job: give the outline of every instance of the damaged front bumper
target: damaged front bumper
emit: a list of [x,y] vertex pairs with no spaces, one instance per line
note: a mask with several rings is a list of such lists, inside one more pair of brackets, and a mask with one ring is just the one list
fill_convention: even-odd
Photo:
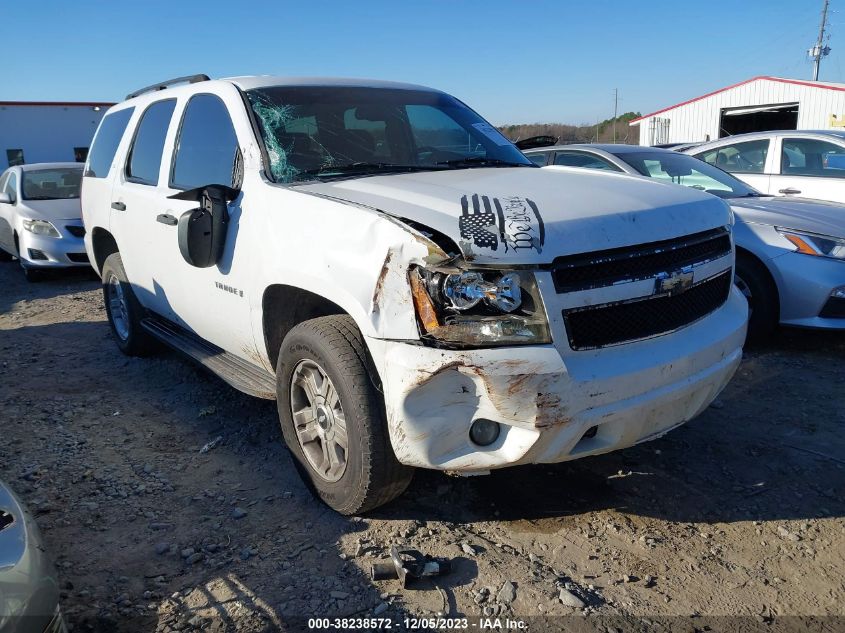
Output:
[[[747,314],[746,301],[735,289],[721,309],[681,330],[651,339],[596,350],[574,351],[550,345],[453,351],[378,339],[367,340],[382,377],[391,444],[399,461],[410,466],[473,473],[517,464],[558,462],[607,452],[657,437],[698,415],[727,384],[740,362]],[[479,418],[495,421],[502,427],[497,440],[481,448],[470,440],[469,427]]]

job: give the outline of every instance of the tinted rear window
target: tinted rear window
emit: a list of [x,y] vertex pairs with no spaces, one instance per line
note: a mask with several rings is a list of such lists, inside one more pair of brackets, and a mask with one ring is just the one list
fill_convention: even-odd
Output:
[[126,172],[127,176],[134,181],[144,184],[154,185],[158,183],[159,172],[166,135],[176,103],[175,98],[154,103],[147,108],[141,118],[130,154]]
[[135,108],[126,108],[116,112],[108,114],[102,121],[95,137],[93,146],[90,151],[88,158],[88,167],[85,176],[103,178],[107,176],[119,144]]

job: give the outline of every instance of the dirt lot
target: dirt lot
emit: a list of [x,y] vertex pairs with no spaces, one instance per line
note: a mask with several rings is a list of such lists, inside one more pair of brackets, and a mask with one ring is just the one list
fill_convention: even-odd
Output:
[[[595,622],[605,616],[640,626],[700,629],[709,616],[749,616],[721,621],[764,627],[778,616],[841,616],[817,621],[833,629],[845,623],[845,399],[845,336],[796,331],[782,335],[769,348],[748,353],[734,381],[705,415],[664,438],[614,454],[559,465],[515,469],[466,480],[422,471],[402,499],[362,519],[343,519],[314,500],[301,483],[281,441],[273,404],[241,395],[171,352],[148,360],[123,358],[110,338],[97,281],[92,276],[64,275],[28,285],[16,263],[0,265],[0,455],[0,477],[16,489],[35,513],[60,572],[63,610],[73,630],[169,631],[190,629],[256,631],[301,627],[306,616],[390,616],[398,625],[405,616],[519,616],[536,625],[563,622],[550,616],[579,614],[566,621]],[[437,582],[403,590],[397,582],[375,583],[368,578],[370,564],[384,558],[391,543],[404,543],[433,555],[453,557],[453,572]]]

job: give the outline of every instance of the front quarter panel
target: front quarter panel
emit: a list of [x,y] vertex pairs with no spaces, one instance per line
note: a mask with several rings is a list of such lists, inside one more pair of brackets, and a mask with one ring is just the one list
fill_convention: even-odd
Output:
[[261,302],[265,289],[274,284],[288,285],[314,293],[338,305],[353,318],[364,335],[368,337],[418,341],[419,335],[407,274],[409,266],[446,258],[446,254],[419,233],[375,209],[334,200],[298,191],[293,187],[264,186],[266,201],[255,228],[263,260],[252,296],[256,333],[261,331]]

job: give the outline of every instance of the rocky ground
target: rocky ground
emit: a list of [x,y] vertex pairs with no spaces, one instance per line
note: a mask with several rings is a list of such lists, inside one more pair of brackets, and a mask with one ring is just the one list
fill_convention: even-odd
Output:
[[[769,347],[749,352],[733,382],[704,416],[659,440],[609,455],[559,465],[519,468],[465,480],[422,471],[402,499],[364,518],[342,518],[313,499],[301,482],[281,441],[273,403],[241,395],[172,352],[148,360],[122,357],[109,336],[97,280],[89,275],[60,275],[28,285],[16,263],[0,264],[0,476],[20,494],[36,516],[59,571],[63,610],[73,631],[273,630],[305,627],[307,617],[391,617],[398,627],[405,617],[517,617],[535,626],[608,622],[610,632],[631,626],[700,630],[719,622],[753,627],[788,621],[777,616],[819,616],[820,626],[844,626],[845,599],[845,335],[794,331],[781,334]],[[392,543],[452,559],[452,574],[405,590],[396,581],[374,582],[369,577],[370,564],[384,560]]]

